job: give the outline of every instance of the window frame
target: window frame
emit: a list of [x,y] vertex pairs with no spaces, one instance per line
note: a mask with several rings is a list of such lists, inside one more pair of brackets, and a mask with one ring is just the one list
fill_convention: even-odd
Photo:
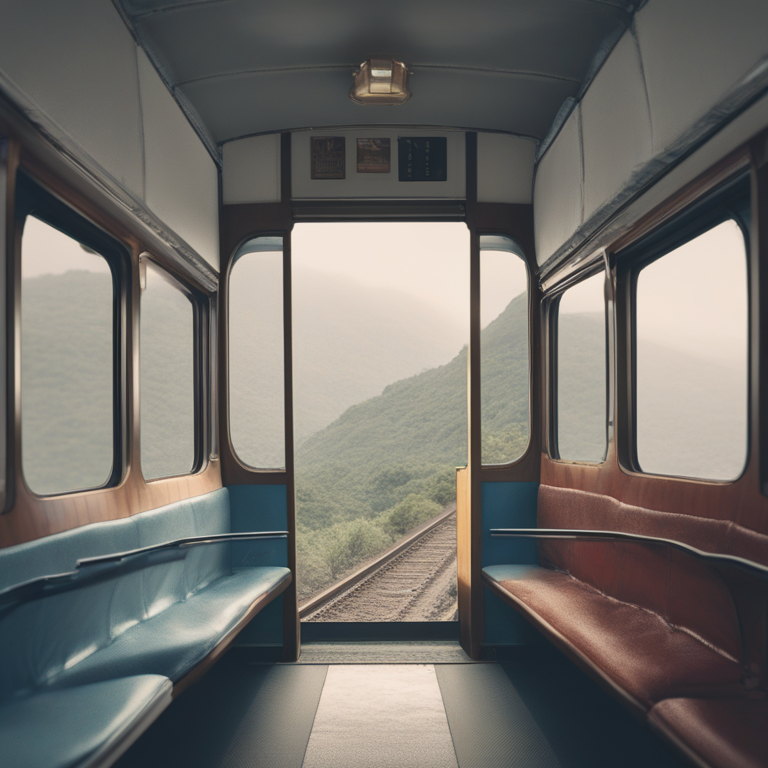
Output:
[[[139,258],[139,269],[140,281],[137,319],[138,333],[137,353],[138,363],[138,405],[139,409],[137,431],[139,444],[138,457],[141,475],[145,483],[150,484],[161,481],[191,476],[204,472],[209,463],[210,453],[214,447],[212,441],[213,427],[210,414],[213,409],[210,402],[210,396],[215,369],[209,333],[214,310],[212,304],[216,297],[211,298],[191,286],[165,264],[148,252],[143,252]],[[192,306],[193,322],[193,385],[194,433],[193,462],[190,470],[181,473],[148,478],[144,473],[141,448],[141,402],[142,398],[141,375],[141,307],[147,267],[163,273],[159,277],[169,283],[186,297]]]
[[[751,460],[752,416],[752,297],[751,235],[752,224],[750,172],[741,172],[730,179],[617,254],[617,282],[622,301],[622,324],[621,337],[626,345],[622,382],[620,379],[621,401],[620,416],[623,420],[622,436],[618,444],[618,460],[621,468],[626,474],[670,480],[680,480],[715,485],[731,485],[739,481],[748,469]],[[729,480],[723,480],[644,471],[640,465],[637,453],[637,288],[639,276],[643,269],[715,227],[729,220],[735,221],[743,236],[744,242],[747,282],[745,286],[747,331],[746,372],[747,385],[745,422],[746,426],[746,448],[743,467],[737,476]]]
[[558,367],[560,303],[565,293],[572,288],[597,275],[603,275],[607,288],[611,287],[611,274],[605,253],[602,258],[598,259],[573,275],[561,284],[556,286],[545,298],[546,305],[544,310],[547,326],[545,335],[548,347],[546,356],[548,372],[546,378],[548,390],[547,405],[547,424],[546,433],[548,458],[559,463],[599,467],[607,462],[613,437],[613,322],[614,302],[610,291],[606,294],[604,304],[605,330],[605,401],[606,405],[605,422],[606,450],[601,461],[590,461],[579,459],[562,458],[559,449],[559,413],[558,404],[559,382]]
[[18,292],[15,303],[15,320],[17,344],[16,360],[14,366],[18,376],[18,428],[20,439],[23,444],[23,382],[21,378],[21,356],[22,248],[26,218],[33,216],[68,237],[90,248],[106,260],[111,272],[113,289],[112,358],[113,448],[111,472],[101,485],[65,490],[43,495],[31,488],[25,476],[22,451],[18,452],[19,471],[17,475],[25,485],[28,492],[35,498],[48,498],[88,493],[114,487],[121,483],[126,473],[129,454],[127,412],[128,390],[126,378],[127,362],[126,328],[129,322],[130,290],[130,252],[121,242],[39,184],[35,179],[20,169],[16,177],[14,220],[17,277],[15,283]]
[[[482,255],[483,251],[491,250],[504,252],[519,259],[525,269],[526,279],[526,328],[528,375],[527,440],[525,446],[519,455],[510,461],[497,464],[487,464],[482,462],[482,439],[483,433],[482,406],[480,411],[481,457],[481,469],[494,471],[513,467],[518,464],[528,455],[533,441],[534,419],[534,401],[533,390],[535,385],[533,348],[531,308],[532,306],[534,286],[531,269],[523,247],[517,238],[507,232],[495,232],[479,230],[477,236],[480,270],[480,309],[482,313]],[[509,242],[510,250],[499,248],[483,248],[483,239],[487,237],[499,238]],[[480,371],[480,395],[482,400],[483,381],[482,365]],[[482,340],[480,354],[482,360]]]
[[[292,424],[293,415],[288,413],[289,406],[286,397],[289,393],[289,388],[286,382],[289,370],[285,355],[287,349],[286,298],[291,302],[290,275],[286,276],[286,257],[292,269],[289,232],[268,230],[263,232],[256,232],[242,239],[233,250],[227,264],[226,272],[221,275],[219,284],[226,283],[226,305],[224,313],[219,313],[219,322],[223,321],[226,340],[226,351],[224,363],[226,374],[226,392],[219,391],[219,397],[224,399],[226,406],[226,424],[222,425],[226,431],[226,436],[232,458],[236,461],[238,466],[253,475],[286,477],[292,470],[288,468],[293,465],[293,439],[288,440],[286,418],[288,414]],[[281,270],[282,318],[281,336],[283,343],[283,410],[284,467],[257,467],[245,461],[239,454],[233,441],[231,428],[232,418],[231,391],[232,386],[231,367],[231,301],[230,288],[233,271],[237,263],[248,254],[259,252],[269,252],[280,253],[282,261]],[[280,248],[251,251],[243,250],[249,242],[260,239],[267,240],[280,240]],[[292,399],[292,362],[290,368],[290,393]],[[290,355],[293,356],[293,338],[291,333]],[[294,406],[291,400],[290,408],[291,412]]]

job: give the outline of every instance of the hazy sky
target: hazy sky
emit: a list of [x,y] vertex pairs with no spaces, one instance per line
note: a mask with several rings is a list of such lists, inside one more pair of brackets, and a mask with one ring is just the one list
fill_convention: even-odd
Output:
[[[747,265],[743,234],[735,222],[727,221],[667,254],[640,272],[637,290],[637,329],[638,337],[703,358],[714,360],[731,365],[745,366],[747,338]],[[576,285],[565,293],[560,308],[562,313],[574,313],[603,311],[603,276],[596,276]]]
[[110,270],[105,258],[88,252],[76,241],[30,215],[25,222],[22,244],[22,278],[29,278],[47,274],[60,274],[72,270],[82,270],[108,274]]
[[[462,324],[468,323],[469,275],[469,230],[464,223],[389,222],[385,223],[297,223],[292,232],[292,254],[298,269],[302,264],[326,273],[343,275],[348,279],[369,286],[380,286],[408,293]],[[482,321],[484,326],[501,313],[512,298],[527,289],[526,276],[519,257],[501,252],[488,251],[483,254]]]
[[[747,336],[747,271],[743,234],[732,220],[717,226],[643,270],[638,281],[638,334],[652,341],[702,357],[744,365]],[[380,286],[411,294],[460,324],[468,323],[469,230],[463,223],[405,223],[306,223],[296,225],[291,236],[297,269],[303,264],[326,273],[344,275],[346,279],[372,286]],[[26,221],[22,247],[22,274],[26,278],[75,270],[108,273],[109,268],[105,259],[85,251],[77,242],[31,216]],[[485,251],[482,260],[482,321],[484,327],[503,310],[512,298],[526,289],[526,274],[518,257],[500,252]],[[599,280],[592,280],[567,291],[564,312],[594,312],[599,298]]]
[[677,349],[682,349],[698,356],[744,365],[747,345],[747,269],[744,237],[737,224],[731,220],[721,224],[671,252],[644,269],[639,275],[637,289],[637,334]]

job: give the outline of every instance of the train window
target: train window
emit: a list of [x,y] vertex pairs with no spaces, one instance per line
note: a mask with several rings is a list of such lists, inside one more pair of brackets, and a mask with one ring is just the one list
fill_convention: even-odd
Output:
[[30,214],[25,220],[21,245],[21,397],[22,465],[26,483],[36,494],[47,495],[99,487],[107,484],[113,474],[115,435],[115,291],[112,270],[106,258],[72,237]]
[[564,292],[557,305],[556,420],[558,458],[589,462],[600,462],[605,459],[607,448],[607,349],[606,341],[605,275],[601,272],[582,281]]
[[745,237],[736,220],[728,219],[652,261],[638,273],[635,292],[636,382],[636,455],[639,468],[644,472],[724,481],[736,479],[745,466],[747,451],[747,353],[748,329],[747,268]]
[[481,394],[482,464],[497,465],[512,462],[523,454],[529,442],[529,362],[528,317],[528,272],[522,253],[514,242],[506,237],[485,235],[480,238],[481,312]]
[[195,431],[195,324],[194,307],[190,299],[163,269],[143,261],[140,315],[140,395],[141,417],[141,459],[143,476],[147,480],[186,474],[193,470],[196,456]]
[[283,469],[285,465],[283,288],[283,245],[281,237],[259,237],[246,242],[236,254],[229,280],[229,386],[230,432],[232,444],[240,460],[250,467],[265,469]]

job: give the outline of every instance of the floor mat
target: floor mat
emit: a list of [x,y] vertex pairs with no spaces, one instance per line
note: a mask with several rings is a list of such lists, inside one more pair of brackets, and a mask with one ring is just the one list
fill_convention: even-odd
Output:
[[434,666],[429,665],[388,665],[346,666],[338,665],[329,668],[306,753],[304,768],[458,768]]
[[301,768],[327,671],[326,666],[247,666],[225,656],[203,679],[181,695],[116,764],[116,768],[271,768]]
[[414,642],[396,641],[394,642],[348,642],[326,643],[315,642],[303,644],[299,664],[305,665],[320,664],[463,664],[473,663],[456,641],[436,641]]
[[689,768],[689,763],[672,752],[566,658],[553,649],[541,646],[520,648],[510,661],[502,664],[448,665],[435,667],[460,768],[596,768],[618,766],[622,768]]

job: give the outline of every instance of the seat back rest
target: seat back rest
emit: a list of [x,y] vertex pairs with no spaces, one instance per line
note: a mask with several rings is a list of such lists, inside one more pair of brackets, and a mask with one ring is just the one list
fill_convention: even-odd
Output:
[[[231,572],[227,545],[190,548],[182,560],[156,564],[120,578],[32,601],[17,607],[6,616],[0,615],[0,646],[4,649],[0,661],[0,698],[54,683],[58,674],[109,643],[127,629],[184,599],[191,593]],[[8,583],[7,570],[17,575],[12,584],[53,573],[71,571],[78,559],[125,551],[186,537],[229,532],[229,497],[227,489],[220,489],[204,496],[172,504],[119,521],[95,524],[0,551],[0,570]]]
[[[744,661],[739,618],[732,591],[717,572],[692,556],[669,547],[621,542],[589,542],[548,540],[539,543],[541,564],[563,570],[608,596],[656,613],[672,626],[690,633],[732,659]],[[574,490],[541,485],[539,490],[538,523],[539,528],[565,528],[614,530],[686,541],[669,533],[680,533],[681,520],[667,521],[667,517],[679,518],[688,516],[663,513],[623,504],[610,497]]]
[[[144,547],[163,542],[182,538],[230,532],[229,491],[223,488],[204,496],[182,501],[138,515],[139,529],[139,546]],[[227,547],[191,548],[184,560],[142,571],[142,590],[146,617],[155,615],[174,603],[184,599],[191,593],[230,572]]]

